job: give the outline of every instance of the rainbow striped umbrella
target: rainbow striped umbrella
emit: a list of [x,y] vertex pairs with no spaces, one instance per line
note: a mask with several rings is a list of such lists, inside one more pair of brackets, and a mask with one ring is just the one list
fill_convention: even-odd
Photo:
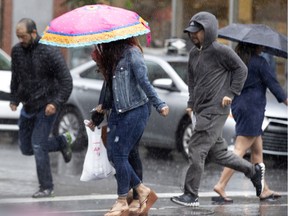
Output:
[[94,5],[87,5],[68,12],[52,20],[45,30],[40,42],[44,44],[68,48],[71,47],[81,47],[110,42],[142,35],[147,34],[147,43],[150,44],[151,36],[150,29],[147,22],[136,13],[132,11],[117,7],[100,4]]

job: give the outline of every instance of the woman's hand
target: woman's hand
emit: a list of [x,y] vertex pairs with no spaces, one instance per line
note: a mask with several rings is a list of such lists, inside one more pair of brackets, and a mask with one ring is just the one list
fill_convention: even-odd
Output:
[[84,120],[84,122],[85,126],[89,127],[92,131],[94,131],[96,126],[94,124],[92,120],[86,120],[88,119]]
[[103,113],[106,111],[102,108],[102,104],[98,104],[100,105],[96,106],[95,110],[99,113]]
[[164,106],[160,111],[160,114],[165,117],[168,115],[169,111],[169,107],[168,106]]

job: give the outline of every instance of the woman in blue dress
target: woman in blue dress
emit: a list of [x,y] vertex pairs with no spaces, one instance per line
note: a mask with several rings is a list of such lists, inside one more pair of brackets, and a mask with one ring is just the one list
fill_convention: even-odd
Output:
[[[251,151],[251,159],[252,163],[263,163],[262,130],[262,125],[264,118],[266,103],[266,92],[267,88],[271,91],[278,101],[279,103],[283,103],[287,105],[288,102],[286,94],[278,82],[274,73],[270,68],[268,62],[260,55],[263,50],[262,46],[240,42],[235,48],[237,53],[248,67],[248,75],[240,96],[234,97],[231,107],[233,116],[236,122],[236,137],[234,153],[243,157],[249,148]],[[219,194],[224,202],[231,202],[234,201],[227,197],[224,189],[235,171],[229,168],[224,168],[223,172],[218,182],[214,187],[214,191]],[[264,190],[260,196],[260,200],[280,198],[279,194],[269,189],[269,188],[265,181]]]

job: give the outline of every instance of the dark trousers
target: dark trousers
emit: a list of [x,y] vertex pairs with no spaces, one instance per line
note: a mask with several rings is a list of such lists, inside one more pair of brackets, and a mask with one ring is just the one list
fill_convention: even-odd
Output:
[[28,117],[24,115],[20,114],[19,125],[19,144],[22,154],[27,155],[34,155],[35,157],[37,173],[39,185],[40,189],[53,189],[53,181],[50,167],[50,163],[49,152],[55,152],[60,150],[66,146],[66,141],[63,135],[55,137],[48,138],[57,114],[50,116],[46,116],[43,108],[37,113]]
[[198,192],[201,180],[202,175],[204,171],[204,167],[206,158],[209,152],[210,159],[220,165],[225,166],[244,173],[247,177],[251,178],[255,173],[255,169],[253,164],[229,151],[227,151],[227,145],[226,141],[222,137],[222,130],[228,115],[201,114],[195,114],[196,118],[196,124],[190,141],[189,142],[189,162],[190,164],[186,174],[184,190],[185,193],[189,193],[198,196]]

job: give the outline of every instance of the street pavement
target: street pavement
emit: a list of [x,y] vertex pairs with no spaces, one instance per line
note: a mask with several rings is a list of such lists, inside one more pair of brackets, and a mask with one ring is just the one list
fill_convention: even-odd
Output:
[[[56,153],[51,153],[51,162],[53,173],[55,188],[55,197],[51,198],[35,199],[30,197],[37,189],[37,179],[36,175],[34,157],[26,157],[21,155],[17,145],[6,144],[8,141],[0,137],[0,156],[1,160],[0,173],[0,216],[61,216],[65,215],[74,216],[103,216],[110,208],[115,201],[116,182],[113,177],[99,181],[89,182],[81,182],[79,172],[74,171],[81,168],[84,163],[70,163],[63,166],[63,160],[60,154]],[[255,196],[255,192],[251,182],[241,180],[242,184],[234,185],[232,190],[227,192],[234,201],[233,204],[213,203],[210,198],[217,195],[211,191],[211,187],[202,187],[199,194],[200,207],[183,207],[171,202],[169,197],[181,194],[181,190],[174,185],[156,184],[155,181],[146,181],[145,184],[155,190],[159,198],[149,212],[149,216],[178,216],[195,215],[236,216],[240,215],[255,216],[287,216],[287,169],[284,175],[274,176],[279,185],[272,185],[282,196],[279,200],[273,200],[261,201]],[[83,158],[84,153],[76,153],[73,155],[75,162],[77,157]],[[170,170],[171,175],[177,171]],[[161,176],[161,171],[156,174]],[[237,179],[241,176],[236,175]],[[146,159],[142,162],[145,164]]]

